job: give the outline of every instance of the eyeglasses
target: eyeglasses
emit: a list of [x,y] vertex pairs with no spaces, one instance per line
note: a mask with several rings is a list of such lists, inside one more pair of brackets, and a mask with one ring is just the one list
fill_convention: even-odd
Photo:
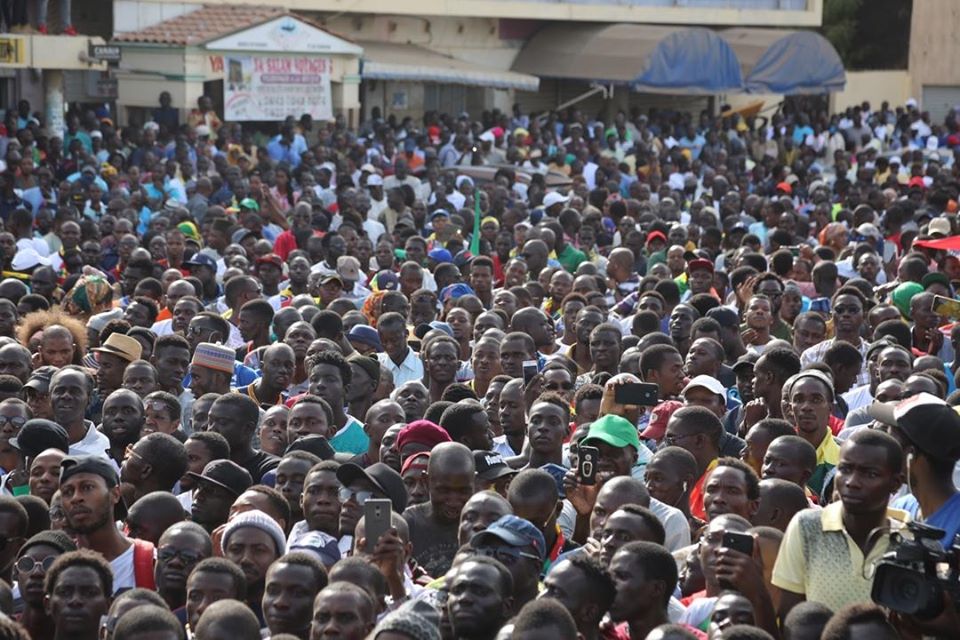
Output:
[[346,487],[342,487],[338,492],[340,503],[347,503],[352,497],[358,505],[363,506],[367,500],[373,497],[374,492],[366,490],[352,490]]
[[158,560],[164,562],[172,561],[175,557],[179,557],[184,564],[190,565],[195,564],[201,560],[201,555],[193,551],[184,549],[180,549],[170,546],[164,546],[159,549],[157,553]]
[[38,561],[28,556],[23,556],[16,562],[15,566],[20,573],[28,574],[33,572],[39,567],[43,573],[47,572],[58,556],[49,556],[40,561]]
[[475,549],[476,553],[483,556],[494,558],[506,566],[510,566],[514,564],[521,558],[531,559],[538,563],[542,560],[538,556],[522,551],[514,547],[504,546],[496,547],[482,547]]
[[22,427],[26,423],[26,418],[18,416],[10,417],[4,416],[0,416],[0,427],[8,423],[18,429]]

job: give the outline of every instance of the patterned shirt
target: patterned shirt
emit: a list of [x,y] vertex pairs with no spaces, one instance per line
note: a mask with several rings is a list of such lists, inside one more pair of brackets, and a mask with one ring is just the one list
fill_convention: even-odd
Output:
[[[788,525],[773,569],[772,583],[779,588],[804,595],[807,601],[820,602],[835,611],[850,603],[869,602],[875,565],[889,548],[889,535],[879,535],[865,558],[860,548],[843,527],[841,502],[835,502],[822,509],[806,509],[797,514]],[[891,528],[900,528],[909,516],[904,512],[889,508],[887,512]]]

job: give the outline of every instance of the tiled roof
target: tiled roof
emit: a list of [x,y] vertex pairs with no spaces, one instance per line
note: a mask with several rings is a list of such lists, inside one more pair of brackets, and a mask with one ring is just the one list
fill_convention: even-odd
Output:
[[112,40],[119,42],[138,42],[181,45],[195,45],[219,38],[286,14],[284,9],[277,7],[234,5],[206,5],[194,11],[162,22],[140,31],[118,34]]

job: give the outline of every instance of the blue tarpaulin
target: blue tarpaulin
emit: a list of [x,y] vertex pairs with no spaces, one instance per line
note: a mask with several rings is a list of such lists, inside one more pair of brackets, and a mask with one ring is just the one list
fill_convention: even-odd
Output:
[[844,68],[838,54],[831,44],[819,34],[809,31],[788,32],[781,38],[769,46],[746,77],[745,88],[750,93],[781,94],[785,95],[835,92],[844,89],[846,82]]
[[686,94],[714,94],[741,90],[743,83],[739,61],[730,45],[715,32],[704,28],[692,28],[673,32],[658,43],[654,49],[643,62],[643,70],[631,84],[637,90]]

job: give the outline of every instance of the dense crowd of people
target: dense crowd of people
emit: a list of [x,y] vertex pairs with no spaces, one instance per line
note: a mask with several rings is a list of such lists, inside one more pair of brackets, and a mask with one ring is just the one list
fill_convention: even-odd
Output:
[[[358,128],[289,117],[272,138],[218,117],[206,96],[182,119],[165,93],[148,123],[117,127],[104,111],[72,109],[62,136],[47,130],[26,101],[8,111],[0,135],[0,586],[0,639],[235,640],[259,639],[494,640],[860,639],[955,637],[960,501],[954,472],[960,456],[960,305],[959,116],[934,124],[913,100],[901,108],[858,106],[830,116],[813,102],[789,101],[768,117],[659,111],[596,120],[572,107],[561,113],[485,112],[478,118],[429,113],[419,122],[374,114]],[[925,579],[926,589],[908,589],[907,575]]]

